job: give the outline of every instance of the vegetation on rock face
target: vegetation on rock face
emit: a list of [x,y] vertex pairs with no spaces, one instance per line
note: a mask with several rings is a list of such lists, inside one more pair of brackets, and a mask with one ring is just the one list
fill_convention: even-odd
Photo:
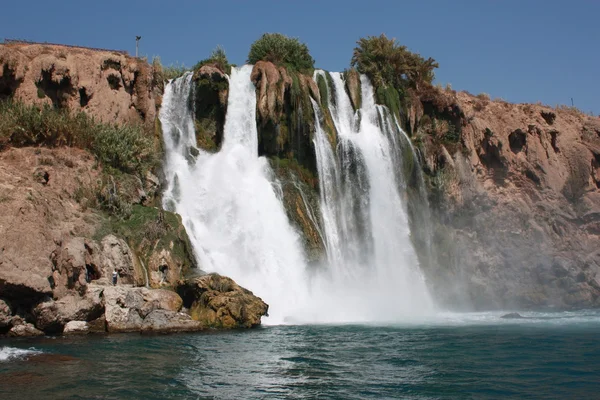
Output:
[[260,61],[269,61],[276,65],[283,65],[288,69],[311,75],[314,69],[314,61],[306,44],[302,43],[296,38],[291,38],[279,33],[265,33],[257,40],[252,45],[248,57],[248,62],[254,64]]
[[170,252],[174,262],[180,265],[181,271],[184,273],[196,267],[191,244],[179,215],[152,207],[147,207],[139,205],[134,205],[128,218],[120,218],[110,217],[105,219],[95,235],[99,239],[108,234],[112,233],[124,238],[135,252],[145,266],[150,265],[150,259],[153,253],[159,253],[163,250]]
[[274,157],[269,160],[274,172],[281,186],[282,201],[289,219],[296,228],[300,234],[309,262],[316,262],[324,258],[325,251],[323,240],[320,234],[321,230],[321,223],[319,209],[318,180],[314,174],[293,159],[281,159]]
[[183,65],[173,64],[168,66],[164,66],[161,64],[161,60],[158,56],[153,58],[152,63],[152,69],[153,73],[152,78],[152,85],[158,88],[161,93],[164,91],[164,86],[167,81],[181,77],[188,69]]
[[67,146],[79,147],[90,151],[103,165],[111,167],[126,173],[132,173],[142,176],[157,165],[158,159],[152,137],[144,132],[143,126],[135,125],[115,125],[100,123],[83,113],[72,113],[67,110],[59,110],[47,104],[42,106],[28,105],[18,102],[0,101],[0,149],[9,146],[46,146],[50,147]]
[[195,71],[199,70],[202,66],[207,65],[213,66],[218,69],[222,72],[226,74],[230,74],[232,66],[229,62],[224,49],[219,45],[212,51],[212,52],[209,58],[199,61],[193,68],[194,72]]
[[195,125],[197,142],[197,146],[208,151],[217,151],[222,141],[227,105],[229,82],[225,74],[230,73],[232,65],[228,63],[226,56],[222,48],[218,47],[207,60],[200,61],[194,68],[194,80],[195,84],[194,88],[193,107],[195,114]]

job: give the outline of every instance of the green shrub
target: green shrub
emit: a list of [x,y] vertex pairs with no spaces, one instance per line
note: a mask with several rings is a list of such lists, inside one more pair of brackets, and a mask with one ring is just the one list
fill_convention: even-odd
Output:
[[268,61],[278,65],[283,65],[292,70],[311,75],[314,70],[314,60],[310,54],[308,47],[296,38],[291,38],[279,33],[265,33],[251,45],[250,51],[248,57],[248,62],[254,64],[260,61]]
[[196,71],[200,68],[205,65],[211,65],[217,68],[222,72],[226,74],[230,74],[232,65],[228,60],[224,49],[219,45],[212,51],[212,52],[209,58],[199,61],[193,68],[194,71]]
[[394,39],[389,39],[383,34],[379,36],[371,36],[359,39],[355,48],[351,62],[352,66],[356,67],[359,72],[367,75],[375,87],[390,85],[401,91],[411,87],[418,90],[423,83],[430,84],[434,78],[433,70],[440,65],[432,58],[425,59],[418,54],[410,52],[406,46],[402,46]]
[[126,173],[132,173],[142,176],[149,170],[155,167],[158,160],[154,146],[152,135],[146,133],[140,125],[122,125],[99,123],[83,112],[72,113],[67,110],[58,110],[47,104],[41,106],[24,104],[19,102],[5,101],[0,101],[0,150],[7,146],[46,146],[50,147],[65,146],[79,147],[90,151],[103,164]]

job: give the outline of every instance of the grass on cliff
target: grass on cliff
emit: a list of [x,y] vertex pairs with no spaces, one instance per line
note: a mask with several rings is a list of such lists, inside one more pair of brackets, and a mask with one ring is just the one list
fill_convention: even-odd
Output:
[[67,146],[80,148],[90,151],[102,165],[127,173],[142,176],[157,165],[158,161],[152,135],[145,132],[143,127],[139,125],[120,125],[102,123],[82,112],[72,113],[66,110],[59,110],[47,104],[42,106],[34,105],[26,105],[20,102],[8,101],[0,101],[0,151],[6,147],[42,146],[53,147]]
[[312,75],[314,68],[314,61],[306,44],[302,43],[296,38],[292,38],[279,33],[265,33],[257,40],[252,44],[248,56],[248,62],[254,64],[260,61],[268,61],[278,65],[284,65],[290,70],[298,71],[305,74]]
[[195,260],[193,256],[192,247],[180,217],[176,214],[156,208],[139,205],[133,205],[129,218],[120,218],[110,217],[105,219],[94,235],[95,240],[100,240],[105,236],[112,233],[125,239],[131,247],[135,249],[137,254],[142,257],[146,265],[152,253],[163,249],[167,250],[183,264],[185,271],[195,267]]

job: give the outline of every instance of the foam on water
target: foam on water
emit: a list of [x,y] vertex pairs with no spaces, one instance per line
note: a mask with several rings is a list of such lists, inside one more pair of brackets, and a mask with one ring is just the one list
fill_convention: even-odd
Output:
[[18,359],[22,359],[30,355],[36,354],[40,354],[42,352],[33,348],[25,349],[10,347],[5,346],[0,348],[0,362],[4,362],[13,360]]

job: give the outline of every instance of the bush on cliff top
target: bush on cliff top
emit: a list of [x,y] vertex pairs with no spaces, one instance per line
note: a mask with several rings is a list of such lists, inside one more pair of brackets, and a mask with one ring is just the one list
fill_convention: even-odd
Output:
[[209,58],[199,61],[193,68],[194,71],[196,71],[200,68],[205,65],[211,65],[217,68],[222,72],[226,74],[230,74],[232,65],[229,62],[224,49],[219,45],[212,51],[212,52]]
[[283,65],[290,69],[303,73],[312,74],[314,67],[314,61],[306,44],[302,43],[296,38],[291,38],[279,33],[265,33],[251,45],[250,51],[248,57],[248,62],[253,65],[259,61],[268,61],[278,65]]
[[141,175],[155,167],[158,160],[151,135],[145,133],[143,128],[138,125],[117,125],[101,123],[96,121],[83,112],[73,113],[66,110],[58,110],[47,104],[41,106],[24,104],[19,102],[5,101],[0,101],[0,150],[8,146],[70,146],[82,148],[91,151],[102,164],[124,172]]
[[434,78],[433,70],[440,65],[432,58],[425,59],[418,54],[410,52],[407,47],[399,44],[394,38],[389,39],[383,34],[379,36],[371,36],[359,39],[353,53],[351,63],[359,72],[367,75],[375,87],[386,86],[392,86],[401,92],[410,87],[418,90],[422,84],[431,84]]

